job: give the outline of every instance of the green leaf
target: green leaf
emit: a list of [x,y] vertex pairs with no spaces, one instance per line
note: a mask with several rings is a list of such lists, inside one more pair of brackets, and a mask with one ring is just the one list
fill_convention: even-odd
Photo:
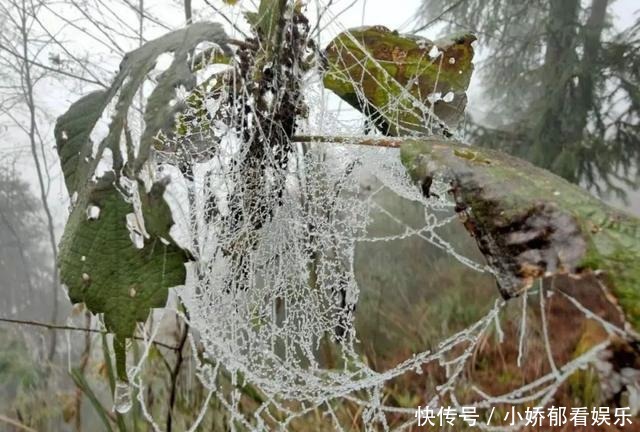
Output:
[[140,54],[135,60],[138,71],[135,76],[136,80],[143,81],[147,72],[141,74],[143,70],[152,68],[159,54],[169,51],[173,52],[174,57],[170,67],[160,75],[157,85],[148,98],[144,118],[146,126],[141,139],[140,149],[135,164],[135,172],[139,171],[148,158],[159,131],[168,131],[173,127],[175,116],[179,110],[183,108],[180,104],[171,104],[176,95],[176,89],[182,86],[188,90],[193,89],[197,83],[195,75],[190,68],[189,61],[197,44],[204,41],[214,42],[226,49],[226,35],[221,25],[216,23],[195,23],[181,31],[171,33],[145,45],[129,55]]
[[[454,127],[461,120],[466,104],[466,91],[472,74],[473,42],[477,39],[471,34],[456,35],[434,42],[414,36],[401,35],[382,26],[374,26],[348,30],[338,35],[327,47],[325,53],[328,65],[323,80],[325,86],[361,112],[371,118],[383,133],[394,136],[417,132],[422,133],[429,131],[430,109],[449,127]],[[434,45],[439,50],[437,56],[430,54],[435,54]],[[436,98],[438,93],[444,100]]]
[[267,53],[273,52],[277,47],[279,45],[278,40],[280,36],[278,33],[281,28],[280,21],[283,17],[286,4],[286,0],[261,0],[258,9],[258,18],[256,24],[257,29],[261,36],[263,41],[266,41],[266,48]]
[[[150,234],[165,239],[170,239],[170,230],[174,223],[171,214],[170,208],[164,199],[163,195],[169,182],[167,177],[154,183],[148,193],[144,193],[140,195],[140,202],[146,231]],[[144,183],[139,180],[139,186],[140,190],[144,190]]]
[[[136,321],[145,321],[151,308],[164,307],[168,293],[168,288],[184,284],[186,272],[184,264],[189,258],[187,252],[170,242],[165,243],[157,235],[144,239],[144,245],[140,250],[133,245],[127,225],[127,214],[134,213],[133,206],[124,200],[120,191],[116,189],[113,175],[107,175],[90,186],[90,192],[85,200],[78,202],[65,228],[60,249],[60,273],[63,282],[67,285],[72,303],[84,302],[92,313],[103,313],[106,326],[119,338],[132,337]],[[88,218],[89,208],[99,208],[99,217]],[[156,208],[148,208],[152,213]]]
[[[151,308],[165,306],[169,287],[183,285],[186,275],[184,264],[191,255],[171,241],[170,232],[173,222],[170,209],[163,197],[167,181],[153,183],[150,193],[146,193],[143,182],[137,177],[144,164],[149,161],[153,142],[158,133],[171,130],[182,105],[175,102],[177,88],[183,86],[188,90],[196,86],[196,78],[190,61],[199,42],[209,41],[225,47],[226,36],[221,25],[214,23],[197,23],[149,42],[125,56],[110,88],[88,94],[73,104],[65,114],[58,119],[55,130],[56,143],[68,192],[75,202],[61,241],[59,259],[61,281],[67,285],[72,303],[84,302],[92,313],[104,313],[106,327],[121,341],[133,335],[136,321],[145,321]],[[135,97],[163,53],[173,53],[171,65],[157,78],[157,84],[148,98],[144,115],[145,128],[136,149],[126,124]],[[134,245],[127,224],[127,214],[134,214],[133,201],[140,200],[143,215],[140,224],[149,235],[140,250]],[[111,119],[107,136],[95,146],[90,136],[100,118],[105,117],[105,110],[112,105],[116,107]],[[96,169],[107,148],[113,156],[113,168],[100,178],[96,179]],[[123,185],[138,181],[139,191],[123,192]],[[99,211],[98,218],[89,218],[91,211]],[[126,147],[126,158],[122,153],[121,147]],[[124,372],[117,367],[120,376]],[[127,196],[134,193],[140,196]]]
[[[226,36],[221,25],[217,23],[203,22],[194,24],[156,39],[127,54],[121,63],[119,71],[109,89],[95,92],[85,96],[73,104],[66,113],[58,119],[55,129],[56,144],[67,186],[70,196],[80,191],[93,175],[105,149],[109,148],[112,152],[115,172],[119,174],[124,162],[121,150],[121,138],[124,134],[128,115],[137,93],[155,66],[158,59],[163,53],[173,53],[172,63],[158,78],[157,84],[147,100],[144,116],[145,126],[135,160],[128,161],[136,174],[148,159],[153,142],[160,131],[168,131],[173,127],[175,115],[182,105],[172,102],[176,97],[176,89],[183,85],[188,91],[196,86],[196,77],[190,67],[189,60],[192,52],[200,42],[208,41],[225,46]],[[111,119],[108,133],[95,150],[89,137],[105,109],[114,101],[116,109]]]
[[87,180],[91,166],[90,161],[92,154],[93,144],[90,139],[91,132],[108,104],[109,92],[105,91],[96,91],[85,96],[73,104],[66,113],[61,116],[57,121],[54,133],[56,139],[57,149],[66,185],[70,195],[78,191]]

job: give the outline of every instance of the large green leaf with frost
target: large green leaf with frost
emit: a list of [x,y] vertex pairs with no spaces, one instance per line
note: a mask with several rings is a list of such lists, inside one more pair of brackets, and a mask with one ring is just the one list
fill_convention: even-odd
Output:
[[[107,327],[122,339],[133,334],[136,321],[145,321],[151,308],[165,306],[169,287],[183,285],[185,278],[185,263],[191,255],[173,242],[169,233],[173,223],[171,212],[163,196],[167,183],[163,180],[155,182],[148,193],[138,175],[149,158],[154,140],[159,131],[171,129],[181,105],[175,102],[177,87],[184,86],[187,90],[196,86],[196,77],[190,66],[191,59],[198,44],[207,41],[223,45],[226,37],[220,24],[206,22],[194,24],[151,41],[125,56],[110,88],[90,93],[76,102],[58,119],[55,129],[56,143],[68,192],[72,199],[73,207],[60,244],[59,262],[61,279],[68,287],[71,301],[75,303],[84,302],[92,313],[103,313]],[[170,53],[173,58],[168,68],[158,76],[156,86],[148,97],[144,114],[145,128],[138,144],[134,145],[126,124],[135,98],[161,54]],[[140,202],[139,229],[143,244],[134,245],[126,216],[135,213],[133,203]],[[109,116],[110,122],[107,136],[94,146],[90,137],[99,120]],[[96,170],[107,149],[112,153],[112,169],[96,179]],[[105,112],[109,107],[116,107],[114,112]]]
[[85,96],[71,106],[68,111],[59,118],[56,124],[55,133],[58,153],[67,189],[71,196],[79,190],[86,181],[92,168],[91,164],[93,148],[90,138],[91,131],[100,118],[108,102],[108,91],[96,91]]
[[[144,114],[145,127],[135,156],[132,143],[128,143],[127,148],[130,154],[129,168],[137,174],[150,155],[150,150],[159,131],[168,130],[173,126],[175,115],[183,106],[176,101],[176,89],[182,86],[188,90],[196,86],[196,77],[189,64],[193,51],[199,43],[206,41],[223,45],[226,39],[222,26],[216,23],[202,22],[168,34],[150,42],[127,54],[121,63],[119,71],[109,88],[88,94],[73,104],[66,113],[58,119],[55,129],[56,144],[69,194],[79,192],[93,174],[105,150],[110,149],[113,156],[114,169],[118,174],[127,158],[122,153],[122,138],[125,134],[126,121],[137,93],[155,66],[159,57],[165,53],[173,55],[172,64],[158,77],[156,86],[148,98]],[[94,148],[90,135],[109,104],[114,104],[116,110],[112,114],[107,136]]]
[[[185,277],[184,263],[188,258],[187,253],[172,242],[164,241],[158,236],[145,237],[143,248],[134,247],[127,224],[127,214],[133,213],[133,206],[124,200],[120,192],[115,188],[113,175],[106,175],[90,187],[86,200],[76,203],[77,211],[73,212],[67,224],[61,244],[59,264],[63,281],[67,285],[71,301],[75,303],[82,302],[94,313],[103,313],[107,327],[119,336],[127,337],[133,334],[136,321],[145,321],[150,308],[163,307],[166,302],[168,288],[183,284]],[[162,207],[147,209],[151,216],[155,210],[167,211]]]
[[325,51],[327,63],[323,81],[325,86],[351,105],[373,119],[376,125],[383,133],[394,136],[415,133],[425,133],[434,128],[453,128],[462,118],[467,101],[466,92],[472,73],[473,49],[471,45],[476,38],[470,34],[455,35],[433,42],[417,36],[399,34],[382,26],[355,28],[341,33],[329,43]]

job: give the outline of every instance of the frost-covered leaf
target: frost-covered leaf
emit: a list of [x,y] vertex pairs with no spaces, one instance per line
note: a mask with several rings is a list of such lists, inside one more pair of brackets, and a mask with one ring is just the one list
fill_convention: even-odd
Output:
[[[154,183],[148,193],[141,194],[140,201],[146,231],[151,235],[166,239],[170,239],[170,229],[174,223],[169,206],[164,199],[163,195],[168,184],[169,177]],[[139,181],[139,187],[143,190],[144,184]]]
[[[173,223],[171,212],[163,197],[166,181],[155,182],[148,194],[138,176],[142,167],[149,159],[153,141],[159,132],[173,127],[176,112],[182,108],[175,100],[177,87],[192,88],[196,85],[196,77],[190,63],[198,43],[209,42],[224,45],[226,36],[219,23],[196,23],[152,41],[125,56],[110,88],[92,93],[75,102],[56,124],[55,137],[69,195],[77,197],[60,245],[59,263],[61,279],[68,287],[72,302],[84,302],[92,313],[104,313],[108,329],[122,337],[132,336],[135,322],[145,320],[151,308],[164,306],[168,288],[183,284],[185,276],[184,264],[190,255],[172,242],[169,232]],[[156,86],[147,101],[144,115],[145,127],[136,149],[126,125],[136,95],[161,55],[170,52],[173,58],[169,67],[158,77]],[[106,137],[94,147],[90,137],[103,113],[114,102],[115,108]],[[150,237],[144,238],[142,232],[132,235],[127,225],[127,214],[134,214],[133,201],[140,200],[145,228]],[[110,149],[113,159],[112,169],[96,180],[96,169],[106,149]],[[140,197],[125,196],[120,192],[129,177],[128,183],[139,182]],[[133,241],[144,242],[139,249]],[[121,144],[122,136],[128,138]]]
[[466,104],[466,91],[472,74],[473,42],[476,38],[470,34],[461,34],[434,42],[414,36],[401,35],[382,26],[375,26],[348,30],[338,35],[326,48],[327,69],[324,76],[324,85],[350,104],[372,118],[379,129],[388,135],[400,135],[413,132],[426,133],[436,126],[445,126],[433,121],[430,110],[449,128],[453,128],[461,120]]
[[91,166],[90,161],[92,154],[92,145],[90,135],[95,125],[100,118],[108,102],[108,91],[96,91],[83,97],[73,104],[65,114],[58,118],[54,132],[57,145],[57,150],[65,179],[66,186],[71,196],[87,181]]
[[[168,288],[183,284],[185,276],[184,262],[188,259],[187,253],[171,242],[166,243],[156,236],[145,238],[143,248],[135,248],[127,224],[127,215],[133,213],[133,206],[124,200],[114,184],[115,177],[109,174],[92,184],[86,199],[78,203],[67,224],[60,248],[60,268],[62,281],[67,285],[72,303],[84,302],[93,313],[103,313],[108,329],[120,337],[130,337],[133,333],[136,321],[144,321],[152,308],[165,306]],[[148,212],[154,218],[156,212],[165,213],[165,208],[146,207]],[[100,211],[90,218],[85,211],[89,208],[96,208]]]
[[[226,50],[226,35],[221,25],[214,23],[197,23],[185,28],[185,33],[166,40],[158,39],[157,47],[149,47],[149,54],[141,54],[139,62],[153,67],[155,60],[153,52],[166,52],[168,45],[173,53],[174,57],[170,67],[159,76],[157,86],[148,98],[144,118],[146,126],[141,139],[140,149],[135,165],[137,172],[147,159],[151,148],[160,129],[166,131],[173,127],[175,114],[184,107],[180,104],[172,103],[176,96],[176,89],[182,86],[187,90],[193,89],[197,83],[196,78],[189,65],[190,52],[201,42],[206,41],[217,43]],[[172,33],[164,37],[175,35]],[[145,78],[141,75],[140,80]],[[141,48],[146,48],[149,44]]]
[[[169,67],[158,78],[157,84],[147,101],[144,116],[145,126],[135,160],[129,161],[133,170],[137,173],[148,158],[154,140],[159,131],[169,130],[173,126],[175,113],[182,108],[180,104],[175,102],[177,88],[181,86],[191,90],[196,84],[196,77],[190,67],[189,60],[192,52],[199,43],[206,41],[224,45],[226,37],[222,26],[216,23],[202,22],[168,34],[152,41],[127,54],[120,65],[120,69],[109,89],[92,93],[75,102],[64,115],[58,119],[55,130],[56,142],[69,194],[79,191],[94,173],[105,149],[109,148],[113,155],[114,169],[118,174],[124,163],[121,147],[121,139],[124,134],[127,118],[137,92],[155,66],[160,54],[173,53],[173,59]],[[108,135],[101,141],[97,149],[94,149],[89,137],[105,109],[116,95],[116,109],[111,119]]]

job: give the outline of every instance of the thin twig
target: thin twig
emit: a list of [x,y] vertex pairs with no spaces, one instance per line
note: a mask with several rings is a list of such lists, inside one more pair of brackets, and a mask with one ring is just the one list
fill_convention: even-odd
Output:
[[525,292],[522,298],[522,314],[520,330],[518,350],[517,363],[517,367],[521,367],[523,358],[524,360],[525,354],[524,349],[525,337],[527,330],[527,304],[528,292]]
[[0,45],[0,49],[10,54],[18,59],[23,61],[28,62],[33,65],[45,70],[63,75],[72,78],[89,83],[99,85],[106,88],[105,84],[97,80],[86,78],[76,74],[57,68],[51,67],[39,62],[32,59],[26,59],[19,54],[9,49],[2,45]]
[[[53,68],[49,68],[49,70],[88,82],[97,84],[106,89],[108,86],[101,81],[89,68],[86,61],[83,61],[77,57],[53,34],[46,27],[34,13],[33,18],[40,26],[43,30],[51,39],[54,43],[58,46],[88,74],[93,78],[91,80],[78,75]],[[46,65],[35,64],[41,67],[47,68]]]
[[23,430],[29,432],[37,432],[36,430],[29,427],[13,419],[0,414],[0,421],[4,422],[13,426],[21,430]]
[[[143,11],[144,18],[170,32],[176,29],[169,26],[161,21],[157,18],[152,15],[148,12]],[[121,0],[123,4],[124,4],[130,8],[135,12],[139,12],[139,8],[130,1],[128,0]]]
[[171,373],[171,390],[169,404],[167,412],[167,422],[166,431],[171,432],[173,424],[173,411],[175,404],[177,393],[177,388],[178,376],[184,359],[182,351],[185,345],[189,331],[189,327],[186,322],[180,338],[176,362]]
[[399,148],[406,139],[397,139],[386,137],[379,137],[381,138],[373,137],[369,138],[356,136],[352,137],[348,136],[334,136],[312,135],[300,135],[292,137],[292,142],[309,143],[331,143],[348,144],[368,146],[394,148]]
[[[78,331],[95,333],[108,334],[108,331],[103,330],[62,325],[57,325],[34,321],[22,320],[0,317],[0,322],[2,322],[40,327],[46,328],[52,330],[57,330]],[[151,341],[152,343],[177,352],[180,348],[158,341]],[[138,340],[145,341],[145,339],[138,336],[134,336],[133,339]]]
[[[557,368],[554,360],[549,337],[547,320],[545,308],[546,308],[545,301],[545,293],[544,280],[540,278],[539,283],[540,309],[544,342],[545,344],[545,349],[550,366],[553,372],[557,376],[561,375],[560,374]],[[551,289],[553,292],[553,287],[554,279],[551,279]]]
[[248,39],[250,35],[248,35],[244,32],[224,13],[218,8],[209,1],[208,0],[204,0],[205,3],[210,7],[226,21],[239,33],[244,37]]
[[459,0],[459,1],[453,4],[447,8],[435,18],[427,22],[427,23],[420,27],[411,31],[411,33],[416,33],[422,31],[426,29],[438,21],[445,15],[452,11],[452,10],[456,8],[466,1],[467,0]]

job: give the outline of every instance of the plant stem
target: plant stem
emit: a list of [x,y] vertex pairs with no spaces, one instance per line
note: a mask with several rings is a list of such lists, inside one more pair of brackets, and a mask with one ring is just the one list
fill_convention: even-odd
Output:
[[184,359],[182,351],[186,342],[189,330],[189,326],[185,323],[183,330],[181,334],[177,354],[177,359],[171,374],[171,390],[167,418],[166,432],[172,432],[173,415],[172,414],[175,403],[177,390],[177,384],[179,372]]

